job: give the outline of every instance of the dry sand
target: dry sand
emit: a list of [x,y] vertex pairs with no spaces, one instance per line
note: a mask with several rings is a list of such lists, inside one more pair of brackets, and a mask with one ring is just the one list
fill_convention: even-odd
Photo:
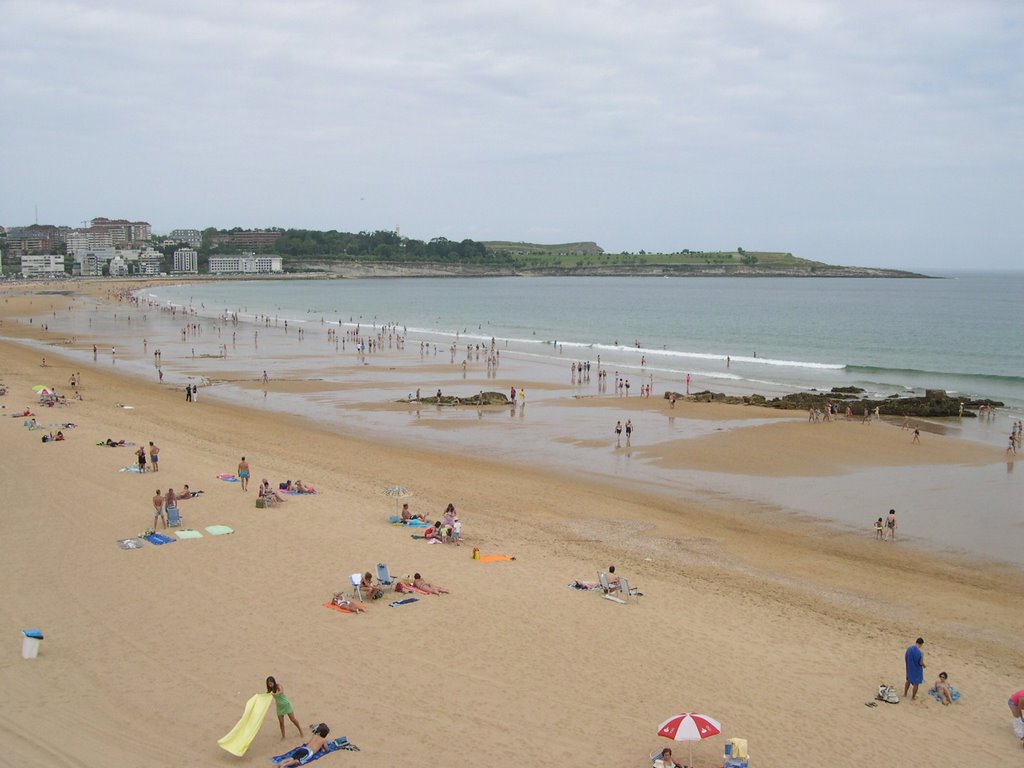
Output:
[[[8,640],[0,660],[2,764],[53,766],[269,765],[268,757],[298,743],[291,725],[283,743],[272,714],[243,759],[216,746],[269,674],[284,683],[302,725],[323,720],[363,750],[324,757],[324,765],[523,766],[642,766],[663,743],[654,735],[659,721],[691,709],[719,718],[727,736],[746,737],[756,766],[1004,765],[1023,757],[1011,730],[1006,698],[1024,685],[1022,571],[885,544],[730,499],[700,504],[474,458],[427,452],[322,431],[314,422],[239,409],[207,398],[191,406],[175,390],[114,374],[109,366],[67,365],[55,349],[43,370],[36,350],[0,343],[0,376],[9,389],[0,423],[0,477],[7,492],[0,508],[2,620]],[[700,462],[659,447],[659,460],[734,472],[793,473],[827,453],[817,473],[895,456],[886,440],[901,431],[856,425],[818,432],[800,451],[791,422],[701,438]],[[397,608],[375,603],[367,615],[341,615],[320,606],[355,573],[380,561],[400,576],[416,571],[453,592]],[[187,527],[228,524],[236,533],[123,552],[115,543],[151,525],[152,491],[186,483],[205,494],[180,506]],[[928,683],[943,669],[964,698],[948,709],[931,700],[865,707],[882,680],[903,687],[903,650],[924,635]],[[452,500],[464,522],[467,546],[429,546],[385,522],[396,507],[381,491],[396,483],[413,489],[412,509],[437,514]],[[28,403],[32,384],[64,381],[81,369],[83,401],[62,409],[36,411],[41,423],[76,422],[64,443],[44,444],[9,413]],[[303,479],[322,491],[269,510],[254,508],[255,493],[213,478],[234,468],[247,455],[255,480]],[[625,607],[565,587],[613,562],[645,595]],[[130,450],[95,446],[107,437],[159,444],[160,474],[118,473],[135,458]],[[961,441],[932,436],[914,461],[973,463],[986,458]],[[46,635],[38,660],[20,659],[20,628],[40,627]],[[754,439],[772,458],[766,466],[747,467],[737,446]],[[31,299],[10,299],[0,334],[41,334],[10,322]],[[720,764],[721,737],[693,747],[697,766]],[[473,545],[488,553],[515,553],[517,561],[485,564],[470,559]]]

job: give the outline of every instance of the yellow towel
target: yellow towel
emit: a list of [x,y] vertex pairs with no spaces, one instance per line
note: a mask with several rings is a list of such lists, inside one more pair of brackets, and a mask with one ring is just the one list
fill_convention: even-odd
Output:
[[732,757],[743,760],[748,759],[747,744],[747,740],[743,738],[733,738],[729,740],[732,745]]
[[274,696],[269,693],[255,694],[248,700],[242,717],[230,732],[218,741],[218,745],[232,754],[240,757],[245,754],[261,727],[266,713],[273,702]]

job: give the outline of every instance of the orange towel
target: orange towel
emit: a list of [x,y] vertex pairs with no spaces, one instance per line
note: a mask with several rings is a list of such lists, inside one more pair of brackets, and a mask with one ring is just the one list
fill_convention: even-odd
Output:
[[351,609],[336,605],[331,602],[322,604],[326,607],[339,612],[346,613],[356,613],[356,611]]
[[515,557],[507,555],[482,555],[477,559],[481,562],[487,562],[510,561],[515,560]]

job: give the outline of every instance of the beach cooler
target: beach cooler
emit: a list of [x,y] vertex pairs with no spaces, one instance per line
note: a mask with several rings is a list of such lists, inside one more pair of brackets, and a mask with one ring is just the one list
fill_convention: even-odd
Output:
[[40,645],[43,635],[39,629],[22,629],[23,639],[22,655],[24,659],[33,659],[37,657]]

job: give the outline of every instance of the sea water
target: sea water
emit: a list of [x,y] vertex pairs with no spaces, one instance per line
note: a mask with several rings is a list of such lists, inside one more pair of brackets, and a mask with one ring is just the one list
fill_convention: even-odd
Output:
[[524,354],[594,362],[601,355],[604,363],[680,381],[689,373],[706,388],[734,393],[775,393],[857,385],[871,396],[922,394],[926,388],[944,389],[953,397],[1000,399],[1015,411],[1024,409],[1024,346],[1021,342],[1024,275],[964,275],[933,279],[699,278],[394,278],[388,279],[224,282],[158,287],[145,292],[153,301],[197,308],[200,314],[238,313],[243,319],[266,315],[297,325],[323,322],[366,327],[394,322],[412,339],[425,338],[460,344],[488,343],[492,337]]

